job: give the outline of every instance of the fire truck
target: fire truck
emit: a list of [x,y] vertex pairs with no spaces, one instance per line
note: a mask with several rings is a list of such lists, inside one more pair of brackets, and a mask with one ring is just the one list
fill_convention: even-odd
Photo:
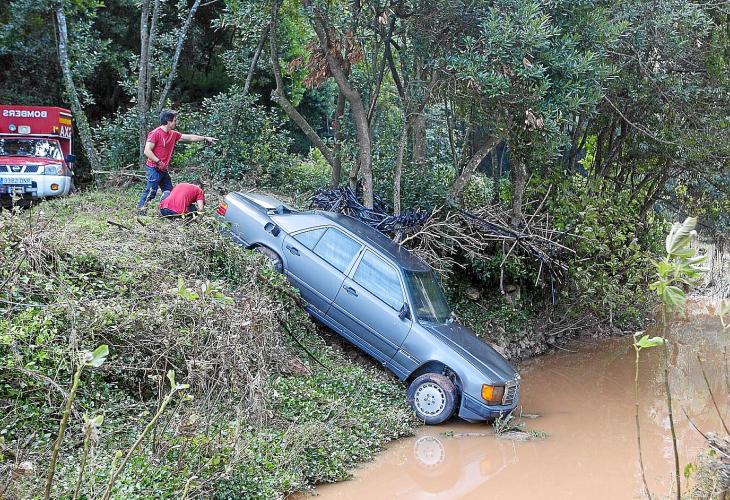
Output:
[[72,116],[69,110],[57,107],[9,105],[0,105],[0,204],[6,205],[18,200],[31,201],[46,198],[68,195],[73,188],[72,165],[77,159],[72,153],[72,133],[73,129]]

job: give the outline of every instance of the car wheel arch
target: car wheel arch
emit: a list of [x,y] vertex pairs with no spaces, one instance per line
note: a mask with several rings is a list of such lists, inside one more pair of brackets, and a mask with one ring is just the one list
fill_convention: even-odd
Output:
[[284,270],[284,260],[281,254],[267,245],[260,243],[253,243],[247,248],[250,250],[259,252],[270,258],[271,258],[270,253],[277,258],[281,266],[281,272],[285,271]]
[[408,375],[405,382],[409,384],[416,378],[427,373],[433,373],[445,375],[450,378],[460,392],[463,390],[463,385],[460,377],[457,372],[444,363],[439,361],[432,360],[425,362]]

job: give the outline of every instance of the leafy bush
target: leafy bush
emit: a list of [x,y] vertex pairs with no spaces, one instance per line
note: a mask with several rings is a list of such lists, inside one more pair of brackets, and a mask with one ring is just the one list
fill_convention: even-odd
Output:
[[199,143],[187,146],[182,154],[172,160],[182,167],[199,167],[213,176],[224,180],[245,178],[252,184],[258,186],[275,184],[281,176],[283,171],[293,163],[295,157],[288,153],[290,138],[282,128],[282,122],[276,115],[256,102],[253,96],[240,97],[241,89],[233,86],[229,91],[204,100],[199,110],[180,115],[179,128],[186,132],[217,137],[219,140],[214,147],[206,148]]
[[572,298],[581,304],[577,314],[592,313],[602,320],[608,321],[621,328],[629,328],[643,319],[642,315],[650,301],[646,291],[646,286],[653,271],[652,258],[661,247],[665,223],[657,214],[650,212],[643,223],[640,219],[640,207],[638,202],[631,199],[628,193],[620,192],[602,195],[590,191],[585,179],[577,176],[561,185],[557,194],[548,203],[548,208],[554,219],[554,228],[570,233],[564,242],[577,253],[570,263],[565,286],[561,293],[564,298]]
[[130,108],[111,117],[103,119],[94,129],[95,141],[104,169],[117,170],[130,165],[136,168],[139,150],[138,135],[138,122],[136,108]]
[[331,179],[331,168],[318,149],[310,149],[309,157],[301,160],[291,162],[282,172],[280,176],[271,180],[272,187],[283,190],[288,194],[296,199],[304,199],[310,196],[317,188],[328,187]]

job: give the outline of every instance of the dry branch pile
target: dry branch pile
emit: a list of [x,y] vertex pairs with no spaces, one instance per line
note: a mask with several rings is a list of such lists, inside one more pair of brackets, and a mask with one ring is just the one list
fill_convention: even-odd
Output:
[[487,259],[495,253],[495,242],[502,242],[503,264],[511,256],[522,255],[534,260],[539,266],[537,282],[546,270],[552,279],[559,281],[567,267],[565,256],[574,251],[559,242],[565,233],[551,229],[548,215],[540,213],[544,203],[540,204],[521,229],[512,228],[509,223],[510,215],[499,206],[483,207],[472,213],[456,207],[442,207],[435,210],[418,210],[403,213],[397,216],[388,215],[386,205],[378,199],[373,209],[367,209],[358,200],[352,190],[345,186],[333,189],[318,189],[312,198],[311,207],[349,215],[390,236],[402,244],[407,245],[439,272],[448,274],[455,266],[460,267],[458,256]]

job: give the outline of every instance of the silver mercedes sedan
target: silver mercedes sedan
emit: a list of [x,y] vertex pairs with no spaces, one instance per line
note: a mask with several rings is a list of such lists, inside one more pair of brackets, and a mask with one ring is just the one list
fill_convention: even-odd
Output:
[[217,210],[234,240],[248,248],[257,250],[267,256],[277,271],[282,272],[299,291],[310,314],[373,357],[409,385],[407,397],[417,416],[427,424],[440,424],[455,414],[468,421],[484,421],[509,413],[518,405],[520,376],[506,359],[471,331],[456,321],[435,275],[427,264],[380,232],[349,216],[324,211],[298,211],[265,194],[232,192],[227,195]]

